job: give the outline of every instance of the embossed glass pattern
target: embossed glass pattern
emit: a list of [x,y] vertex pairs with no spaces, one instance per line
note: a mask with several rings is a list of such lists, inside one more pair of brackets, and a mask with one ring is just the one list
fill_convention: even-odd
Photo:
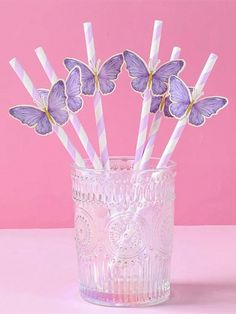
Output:
[[132,170],[133,160],[126,158],[113,158],[111,162],[111,170],[105,170],[99,171],[93,170],[91,165],[87,160],[87,169],[81,169],[74,166],[72,172],[73,196],[75,207],[75,227],[79,269],[79,284],[82,297],[90,302],[110,306],[130,306],[153,305],[163,302],[168,299],[170,292],[170,262],[171,258],[175,195],[174,191],[175,169],[174,164],[170,163],[167,168],[156,170],[157,159],[152,159],[150,163],[150,169],[143,171],[136,171]]

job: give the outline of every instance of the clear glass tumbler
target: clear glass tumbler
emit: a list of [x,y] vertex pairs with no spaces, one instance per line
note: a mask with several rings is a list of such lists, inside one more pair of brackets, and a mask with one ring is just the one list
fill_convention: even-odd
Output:
[[152,159],[148,170],[139,171],[133,170],[133,159],[125,157],[110,158],[111,169],[98,171],[93,169],[91,163],[87,160],[85,169],[74,166],[72,172],[73,197],[75,205],[75,227],[79,269],[79,279],[80,293],[85,300],[98,304],[112,306],[132,306],[153,305],[166,301],[170,294],[170,265],[172,246],[172,238],[174,222],[174,199],[175,165],[171,161],[166,168],[155,169],[158,159]]

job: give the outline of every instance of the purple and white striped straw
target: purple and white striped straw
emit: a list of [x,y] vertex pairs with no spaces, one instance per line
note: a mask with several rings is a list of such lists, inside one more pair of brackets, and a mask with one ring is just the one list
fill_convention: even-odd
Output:
[[[41,99],[38,91],[34,86],[30,78],[26,72],[16,58],[13,58],[9,63],[21,81],[28,92],[39,107],[41,103]],[[65,148],[70,155],[74,162],[80,167],[85,167],[85,163],[81,156],[72,143],[63,128],[57,125],[53,125],[53,131],[55,132]]]
[[[185,127],[188,121],[188,117],[185,116],[185,117],[179,120],[173,132],[163,153],[161,157],[157,166],[157,168],[159,168],[166,167],[178,142]],[[205,85],[210,74],[217,59],[218,58],[216,54],[211,53],[209,56],[207,61],[205,65],[195,86],[194,91],[197,95],[200,95]]]
[[[76,115],[70,112],[69,113],[69,118],[75,130],[75,131],[79,138],[92,164],[95,169],[100,170],[102,169],[102,165],[99,158],[96,153],[95,149],[94,149],[82,124]],[[41,64],[51,83],[54,84],[58,79],[56,74],[53,68],[42,47],[39,47],[35,49],[36,54]]]
[[[150,159],[152,155],[156,138],[158,131],[160,127],[161,121],[163,114],[162,112],[158,111],[154,114],[153,118],[149,133],[148,139],[147,142],[141,161],[140,165],[140,169],[145,169],[148,167]],[[178,47],[174,47],[171,54],[170,61],[180,58],[179,57],[181,49]]]
[[[95,113],[96,125],[97,132],[99,145],[100,155],[103,167],[106,169],[110,169],[110,166],[108,150],[106,134],[103,110],[101,95],[99,90],[96,90],[93,99]],[[84,22],[84,30],[87,52],[88,62],[91,68],[94,69],[97,61],[96,58],[94,40],[92,28],[92,24],[90,22],[86,22],[85,24]]]
[[[143,101],[139,127],[138,136],[136,147],[135,159],[134,164],[134,168],[135,170],[139,169],[140,164],[143,154],[147,133],[149,116],[152,97],[151,89],[147,87],[147,88],[144,93],[144,97]],[[155,20],[154,24],[153,33],[151,46],[149,60],[149,64],[152,68],[153,67],[157,64],[158,59],[158,55],[160,43],[162,26],[162,21]]]

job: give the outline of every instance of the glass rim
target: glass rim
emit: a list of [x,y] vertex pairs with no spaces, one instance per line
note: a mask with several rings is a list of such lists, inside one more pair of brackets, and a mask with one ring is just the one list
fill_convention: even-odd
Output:
[[[147,172],[155,173],[163,171],[167,171],[172,170],[176,168],[176,164],[173,160],[169,160],[167,166],[159,168],[151,168],[138,170],[130,169],[125,169],[119,170],[122,171],[131,171],[134,173],[143,173]],[[78,170],[82,172],[89,172],[98,174],[105,173],[113,173],[120,171],[118,170],[118,171],[114,169],[98,169],[78,166],[75,162],[72,165],[72,170]],[[110,155],[109,160],[134,161],[134,156],[111,156]],[[156,165],[160,159],[159,157],[153,157],[149,159],[151,160],[149,161],[156,161]],[[88,162],[92,164],[89,158],[86,158],[85,160],[84,158],[85,164]]]

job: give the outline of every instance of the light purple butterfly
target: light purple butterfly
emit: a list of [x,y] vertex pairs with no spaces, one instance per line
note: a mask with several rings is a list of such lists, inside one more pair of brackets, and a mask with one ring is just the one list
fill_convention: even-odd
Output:
[[119,73],[121,72],[121,68],[123,63],[123,54],[118,54],[108,59],[99,69],[99,63],[92,69],[87,65],[81,61],[76,59],[68,58],[64,59],[64,63],[67,69],[70,71],[77,66],[81,69],[82,93],[85,95],[93,95],[95,92],[95,90],[100,90],[102,94],[108,94],[114,91],[115,87],[114,81],[118,78]]
[[181,79],[176,76],[171,76],[170,79],[170,91],[169,89],[171,103],[170,108],[170,113],[179,118],[183,117],[185,114],[189,116],[188,120],[191,125],[197,126],[201,126],[205,122],[205,118],[208,118],[215,114],[229,102],[226,98],[217,96],[213,97],[208,97],[198,100],[199,96],[197,99],[193,99],[194,89],[193,90],[187,87],[187,86]]
[[76,112],[80,110],[82,108],[83,102],[82,98],[80,97],[81,93],[81,73],[80,68],[76,66],[76,67],[71,70],[68,75],[66,81],[66,85],[67,103],[68,107],[72,112]]
[[167,91],[168,87],[168,80],[171,75],[178,75],[183,68],[186,63],[182,60],[176,60],[170,61],[164,64],[158,68],[148,68],[148,67],[142,58],[135,53],[126,49],[123,54],[127,69],[131,78],[132,78],[131,85],[135,91],[143,93],[147,87],[151,89],[154,95],[163,95]]
[[25,105],[16,106],[11,108],[9,112],[13,117],[19,120],[24,124],[35,129],[36,133],[43,135],[47,135],[51,133],[53,124],[64,125],[68,120],[69,116],[66,107],[67,103],[66,102],[65,85],[63,81],[59,79],[52,87],[50,91],[42,89],[39,89],[38,91],[40,95],[40,105],[43,109],[39,109],[33,106]]
[[155,113],[158,111],[163,111],[165,116],[168,117],[173,117],[173,116],[170,112],[170,107],[171,101],[169,96],[163,95],[161,96],[152,96],[151,106],[150,111],[151,113]]

